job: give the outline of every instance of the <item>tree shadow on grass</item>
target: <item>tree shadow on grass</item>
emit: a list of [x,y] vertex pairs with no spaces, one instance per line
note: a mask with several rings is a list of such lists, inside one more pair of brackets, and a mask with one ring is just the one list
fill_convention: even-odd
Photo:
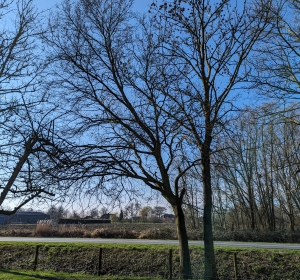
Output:
[[51,276],[47,276],[41,275],[37,272],[35,271],[29,272],[25,272],[6,269],[0,269],[0,273],[5,273],[9,275],[9,274],[16,277],[31,277],[33,279],[43,279],[47,280],[62,279],[64,278],[58,278]]
[[66,279],[65,277],[61,276],[54,277],[52,276],[45,276],[41,275],[37,272],[31,271],[33,272],[26,272],[3,269],[0,269],[0,273],[4,273],[16,276],[23,277],[30,277],[33,279],[37,279],[54,280],[61,280]]
[[[66,280],[64,279],[73,280],[89,280],[98,279],[98,277],[85,275],[83,277],[74,275],[70,275],[68,276],[64,275],[50,276],[40,275],[39,272],[31,271],[23,271],[25,272],[12,270],[4,269],[0,269],[0,275],[3,273],[7,274],[7,276],[11,275],[11,277],[16,277],[11,279],[23,279],[23,277],[27,280],[41,279],[48,280]],[[108,278],[101,276],[100,275],[101,280],[126,280],[133,279],[129,277],[123,276],[108,277]],[[136,277],[135,279],[140,280],[158,280],[162,278],[160,278]],[[0,279],[10,279],[8,278],[2,278],[0,277]]]

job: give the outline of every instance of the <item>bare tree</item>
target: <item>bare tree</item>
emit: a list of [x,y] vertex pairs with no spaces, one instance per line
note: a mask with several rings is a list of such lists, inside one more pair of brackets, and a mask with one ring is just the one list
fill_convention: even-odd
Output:
[[149,217],[150,217],[153,211],[152,207],[148,206],[143,207],[140,211],[139,214],[145,222]]
[[18,105],[13,103],[9,107],[7,103],[12,99],[14,93],[33,91],[33,87],[37,82],[36,77],[40,72],[40,60],[38,57],[36,46],[36,42],[37,36],[40,31],[37,27],[39,23],[38,13],[33,5],[33,1],[31,0],[24,1],[20,0],[16,1],[10,0],[0,0],[0,19],[1,23],[0,34],[0,38],[1,42],[0,47],[0,80],[1,86],[0,91],[1,97],[7,97],[5,98],[1,98],[1,112],[6,109],[10,109],[14,105]]
[[167,210],[166,207],[162,206],[155,206],[152,211],[153,213],[154,214],[158,217],[160,218],[166,211]]
[[[181,272],[183,279],[192,277],[184,213],[182,206],[186,190],[183,181],[184,176],[191,169],[201,165],[204,194],[204,209],[205,275],[206,279],[216,278],[211,218],[212,201],[211,170],[210,158],[215,135],[223,128],[224,116],[234,108],[229,99],[237,84],[247,79],[248,69],[241,71],[242,64],[268,24],[268,15],[270,0],[231,9],[230,1],[222,1],[213,6],[207,1],[175,1],[171,3],[163,0],[161,7],[153,2],[151,18],[143,18],[133,23],[133,17],[130,11],[132,0],[111,1],[100,1],[80,0],[76,2],[66,1],[50,27],[52,32],[44,38],[51,47],[49,51],[52,55],[54,79],[57,83],[57,93],[66,100],[66,108],[70,116],[68,130],[75,135],[85,135],[75,150],[78,157],[77,172],[84,180],[93,179],[94,184],[89,184],[89,192],[100,190],[110,195],[117,196],[130,185],[130,178],[140,182],[139,187],[147,186],[159,192],[172,206],[176,219],[180,248]],[[98,176],[99,182],[94,182]]]
[[[252,112],[245,111],[247,112],[240,113],[236,121],[231,124],[232,128],[236,133],[232,135],[223,136],[221,143],[224,145],[219,153],[215,156],[214,161],[216,165],[215,171],[221,179],[223,183],[226,187],[221,187],[221,191],[231,202],[235,209],[235,213],[242,213],[242,215],[247,222],[246,227],[255,230],[257,227],[257,215],[256,211],[257,207],[256,200],[257,193],[255,181],[258,159],[260,143],[258,143],[259,126],[258,121],[255,117]],[[235,224],[237,230],[239,227],[240,214],[237,214]]]
[[[56,179],[65,156],[65,151],[63,151],[63,145],[55,133],[54,125],[53,121],[48,122],[47,113],[40,112],[41,108],[48,110],[44,107],[36,108],[31,107],[29,113],[27,104],[23,104],[23,108],[13,109],[13,117],[6,119],[6,122],[0,125],[1,137],[1,149],[0,153],[1,163],[1,183],[0,204],[2,207],[0,213],[9,215],[14,213],[19,209],[30,202],[36,201],[44,201],[48,198],[52,199],[55,195],[64,194],[67,189],[64,183]],[[13,210],[5,210],[7,203],[13,203],[14,207]]]
[[90,216],[93,218],[97,218],[99,216],[99,212],[97,208],[94,208],[90,210]]
[[[53,110],[43,105],[44,96],[41,90],[41,82],[44,65],[38,50],[38,37],[41,33],[39,17],[32,0],[21,0],[17,1],[1,0],[0,5],[0,93],[1,98],[0,105],[0,114],[1,148],[0,153],[1,163],[0,214],[12,214],[26,204],[35,200],[53,196],[53,187],[54,181],[46,174],[46,169],[52,167],[55,161],[48,160],[49,155],[59,154],[57,148],[53,143],[54,135],[53,124],[48,114]],[[9,202],[13,202],[14,208],[10,210],[5,208]]]
[[[86,186],[89,180],[88,192],[93,194],[100,191],[117,199],[122,191],[130,192],[135,189],[148,187],[159,192],[171,205],[176,216],[181,252],[181,265],[183,278],[191,278],[191,269],[188,242],[182,205],[185,190],[181,184],[181,179],[188,170],[199,162],[196,158],[183,156],[178,147],[183,145],[179,124],[159,108],[165,101],[157,87],[161,85],[167,87],[171,80],[166,83],[155,70],[163,58],[157,51],[157,46],[151,39],[149,22],[140,20],[138,28],[132,25],[131,0],[111,1],[78,1],[76,5],[70,1],[65,1],[52,26],[51,33],[45,38],[52,48],[53,72],[58,73],[54,77],[58,85],[57,90],[68,92],[62,96],[66,101],[63,109],[67,109],[70,117],[70,122],[66,126],[69,133],[69,139],[74,139],[76,146],[73,151],[78,157],[72,164],[77,167],[65,175],[84,181]],[[84,136],[79,144],[78,138],[80,134]],[[174,80],[179,74],[174,71]],[[135,180],[137,184],[130,183],[130,180]],[[163,71],[173,70],[169,68]]]
[[[223,147],[223,152],[219,152],[214,159],[216,165],[214,172],[221,182],[219,188],[224,200],[217,203],[222,204],[225,199],[230,203],[226,203],[228,212],[233,217],[234,223],[233,230],[261,230],[265,231],[286,230],[288,224],[291,231],[295,230],[296,216],[299,210],[297,200],[299,180],[297,172],[299,165],[299,148],[298,141],[299,129],[297,124],[287,121],[278,122],[282,118],[277,115],[279,105],[272,103],[267,103],[246,112],[240,113],[238,118],[232,125],[237,133],[222,139]],[[290,112],[288,118],[295,118],[299,114],[290,107],[285,110]],[[225,219],[231,219],[228,215]]]
[[198,229],[202,228],[203,201],[202,191],[202,184],[201,171],[197,169],[193,169],[187,174],[183,180],[184,185],[187,190],[186,195],[184,199],[184,209],[187,222],[188,226],[194,229]]
[[57,219],[55,220],[62,218],[66,218],[68,214],[68,210],[63,207],[62,205],[58,206],[54,206],[54,205],[52,206],[48,209],[47,214],[49,214],[51,219]]
[[273,14],[273,24],[266,37],[261,42],[256,49],[255,56],[253,56],[249,62],[257,70],[252,77],[253,81],[253,87],[260,91],[260,95],[265,95],[269,98],[274,98],[283,105],[282,102],[288,103],[295,98],[296,98],[299,93],[299,67],[298,63],[299,55],[298,49],[299,43],[299,35],[298,30],[299,26],[300,6],[300,2],[297,0],[290,0],[286,1],[279,1],[275,2],[280,9],[274,5],[271,10]]
[[137,202],[133,202],[129,203],[129,204],[125,206],[124,211],[124,217],[128,219],[131,218],[136,217],[138,214],[141,208],[141,205]]
[[[276,9],[272,10],[274,16],[273,27],[270,31],[267,36],[256,49],[256,56],[250,62],[256,70],[253,77],[253,85],[259,92],[260,96],[264,96],[275,99],[277,103],[281,105],[273,115],[278,124],[284,123],[284,126],[280,125],[275,125],[282,130],[281,137],[278,141],[282,144],[274,154],[273,159],[281,168],[276,170],[275,178],[271,189],[276,199],[280,203],[279,209],[284,210],[285,214],[280,210],[281,220],[285,220],[283,216],[288,216],[291,231],[295,229],[295,216],[294,209],[297,208],[297,200],[294,194],[297,193],[297,177],[295,171],[298,167],[299,161],[294,159],[297,158],[298,148],[291,143],[285,131],[289,131],[290,136],[294,137],[297,133],[297,128],[291,124],[289,125],[285,122],[291,122],[299,126],[299,116],[296,112],[299,108],[299,87],[300,83],[299,70],[299,34],[300,2],[297,0],[277,1],[276,5],[281,5],[281,9]],[[289,151],[291,147],[295,148],[293,152]],[[284,144],[289,143],[289,148]],[[296,143],[300,139],[294,139]],[[277,157],[280,153],[281,158]],[[290,159],[286,158],[289,154]],[[292,131],[289,129],[293,127]]]
[[234,102],[238,94],[237,90],[240,83],[247,81],[250,70],[244,63],[252,50],[255,43],[259,40],[270,23],[272,1],[257,1],[238,3],[231,1],[225,0],[212,4],[211,1],[187,0],[189,1],[162,1],[161,6],[154,2],[155,17],[159,26],[168,26],[162,46],[167,57],[175,57],[173,66],[181,75],[179,82],[171,89],[162,93],[173,101],[167,111],[171,117],[177,121],[185,132],[187,140],[200,152],[203,186],[203,196],[204,210],[203,215],[205,258],[205,279],[217,279],[213,242],[212,221],[212,192],[211,169],[211,153],[214,149],[214,139],[223,130],[226,123],[226,115],[229,119],[231,111],[236,110]]

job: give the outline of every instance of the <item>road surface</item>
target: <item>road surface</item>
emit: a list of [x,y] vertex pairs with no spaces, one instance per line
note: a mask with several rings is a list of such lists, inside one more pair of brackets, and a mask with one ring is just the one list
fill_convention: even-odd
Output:
[[[0,237],[0,242],[43,242],[48,243],[53,242],[58,243],[56,242],[80,243],[90,243],[105,244],[109,243],[116,244],[141,244],[146,245],[150,244],[165,245],[177,245],[179,241],[175,240],[158,240],[136,239],[113,239],[91,238],[50,238],[28,237]],[[235,242],[215,241],[214,244],[217,247],[221,247],[228,246],[226,247],[249,248],[282,249],[287,249],[300,250],[300,244],[280,243],[266,243],[244,242]],[[189,241],[189,245],[198,245],[203,246],[203,241]]]

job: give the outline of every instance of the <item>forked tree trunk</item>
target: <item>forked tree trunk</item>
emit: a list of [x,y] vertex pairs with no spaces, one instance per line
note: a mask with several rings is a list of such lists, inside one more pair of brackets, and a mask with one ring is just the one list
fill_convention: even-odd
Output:
[[185,222],[185,219],[181,203],[173,206],[173,210],[175,215],[177,230],[179,243],[180,253],[180,270],[181,278],[184,279],[190,279],[192,278],[192,274],[189,249],[188,240]]

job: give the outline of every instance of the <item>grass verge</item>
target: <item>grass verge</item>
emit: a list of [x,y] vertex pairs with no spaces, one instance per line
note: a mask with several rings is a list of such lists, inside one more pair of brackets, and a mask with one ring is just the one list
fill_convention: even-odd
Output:
[[[178,247],[174,245],[159,245],[109,244],[65,243],[24,243],[4,242],[0,244],[0,269],[10,269],[18,271],[21,269],[28,270],[33,270],[36,246],[38,245],[39,249],[37,271],[51,271],[68,273],[73,277],[74,273],[80,273],[85,275],[84,278],[27,278],[30,279],[98,279],[96,277],[99,265],[99,257],[100,247],[102,250],[102,266],[101,271],[102,279],[167,279],[169,275],[169,252],[171,248],[173,253],[172,265],[173,277],[178,279],[179,275],[179,256]],[[234,274],[233,253],[237,254],[238,279],[256,280],[271,279],[275,280],[288,279],[293,280],[300,279],[300,250],[258,249],[241,248],[241,249],[226,247],[216,247],[215,251],[218,271],[221,279],[234,279]],[[204,257],[203,247],[199,246],[191,246],[190,249],[193,273],[196,279],[200,279],[203,274],[204,262]],[[143,276],[147,278],[134,278]],[[14,278],[0,278],[1,279],[12,279]],[[32,272],[34,276],[38,272]]]
[[133,276],[127,277],[109,276],[103,277],[89,276],[85,274],[72,274],[53,272],[47,272],[35,271],[37,272],[22,270],[12,270],[0,269],[0,280],[36,280],[40,279],[49,280],[85,280],[99,279],[104,280],[162,280],[162,278],[136,277],[131,277]]

